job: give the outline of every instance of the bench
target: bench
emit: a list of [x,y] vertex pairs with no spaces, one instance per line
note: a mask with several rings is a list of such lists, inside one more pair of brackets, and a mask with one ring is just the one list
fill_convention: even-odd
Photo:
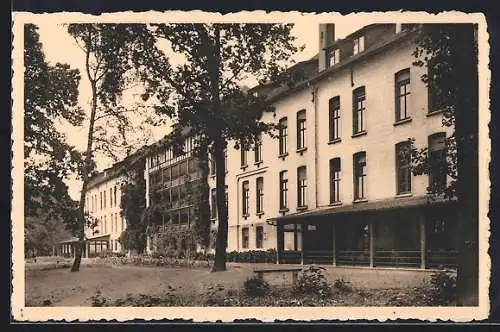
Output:
[[264,275],[265,274],[291,272],[292,274],[292,280],[293,284],[295,284],[298,278],[298,272],[302,271],[302,268],[273,268],[269,269],[257,269],[252,272],[257,273],[257,277],[263,279]]

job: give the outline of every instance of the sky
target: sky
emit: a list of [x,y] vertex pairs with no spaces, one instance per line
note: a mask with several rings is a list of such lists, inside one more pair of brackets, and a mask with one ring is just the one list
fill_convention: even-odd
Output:
[[[84,74],[85,70],[84,65],[85,60],[83,51],[79,48],[74,40],[67,32],[67,28],[61,24],[46,22],[38,24],[40,38],[47,61],[51,64],[59,63],[67,63],[73,68],[78,68],[82,75],[79,88],[79,105],[85,110],[90,111],[90,85]],[[318,44],[319,40],[318,23],[312,20],[303,18],[295,23],[292,33],[296,38],[296,45],[305,45],[305,49],[294,56],[296,62],[308,60],[318,52]],[[64,124],[57,125],[66,136],[68,143],[84,152],[88,127],[88,121],[81,126],[75,127]],[[366,20],[357,20],[350,17],[343,17],[334,22],[336,38],[342,38],[367,24]],[[82,184],[73,177],[66,181],[69,187],[69,193],[73,199],[78,199]],[[100,171],[113,165],[113,160],[102,155],[96,155],[97,166]],[[162,138],[167,133],[168,129],[164,128],[151,128],[151,143]],[[174,64],[182,62],[182,58],[171,53],[166,53]],[[139,102],[139,96],[131,92],[126,95],[131,102]],[[241,82],[245,85],[253,85],[245,82]]]

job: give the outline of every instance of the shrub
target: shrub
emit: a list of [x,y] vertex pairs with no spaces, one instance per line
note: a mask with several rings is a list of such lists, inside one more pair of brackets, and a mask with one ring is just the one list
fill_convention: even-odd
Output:
[[342,292],[348,292],[352,291],[351,283],[349,281],[345,281],[345,280],[341,278],[342,279],[336,279],[333,284],[333,287],[338,290]]
[[430,295],[433,303],[438,305],[443,304],[441,305],[449,304],[455,302],[457,297],[456,284],[456,278],[455,274],[450,272],[444,271],[440,271],[432,274],[430,278],[431,289],[431,293]]
[[257,297],[258,296],[264,296],[269,293],[270,289],[270,287],[269,283],[262,278],[255,276],[248,278],[244,283],[244,291],[246,295],[251,296]]
[[113,257],[125,257],[126,255],[125,253],[119,252],[114,252],[108,249],[107,249],[98,253],[98,257],[102,259],[104,258]]
[[302,271],[297,281],[294,286],[294,292],[298,294],[305,295],[317,295],[322,297],[327,296],[331,294],[331,289],[323,273],[325,268],[317,266],[312,265],[302,270]]
[[102,294],[100,290],[97,290],[95,294],[90,298],[92,302],[92,306],[95,307],[101,307],[106,305],[107,300]]
[[273,248],[268,250],[251,250],[242,252],[234,251],[227,253],[227,262],[253,263],[276,263],[276,252]]

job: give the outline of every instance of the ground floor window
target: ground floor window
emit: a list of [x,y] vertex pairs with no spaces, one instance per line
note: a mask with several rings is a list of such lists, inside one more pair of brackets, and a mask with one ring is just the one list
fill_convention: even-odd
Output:
[[242,248],[246,249],[249,248],[249,231],[248,227],[244,227],[243,229],[242,227]]
[[264,232],[263,227],[261,226],[257,226],[256,229],[256,248],[263,248]]

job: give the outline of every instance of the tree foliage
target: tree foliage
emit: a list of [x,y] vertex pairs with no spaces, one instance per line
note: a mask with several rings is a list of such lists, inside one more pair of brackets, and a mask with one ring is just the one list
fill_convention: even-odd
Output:
[[[457,84],[465,78],[469,82],[474,79],[474,73],[466,72],[464,78],[464,72],[461,68],[460,58],[457,54],[464,45],[473,49],[473,58],[468,60],[477,65],[477,46],[472,39],[466,41],[459,35],[463,25],[449,24],[425,24],[416,28],[418,31],[415,50],[413,54],[416,59],[413,64],[419,67],[426,67],[428,72],[421,76],[421,80],[426,84],[429,92],[429,112],[442,113],[442,126],[452,128],[452,132],[446,139],[446,156],[445,171],[449,179],[445,187],[429,185],[428,191],[430,198],[441,197],[452,199],[457,197],[457,181],[458,177],[457,158],[457,149],[455,127],[455,121],[457,106],[464,101],[459,98],[464,97],[469,105],[474,105],[473,95],[471,91],[472,85]],[[417,148],[412,139],[412,170],[414,175],[430,175],[433,166],[429,163],[429,154],[428,147]],[[477,105],[468,108],[478,108]]]
[[[477,27],[470,24],[425,24],[420,27],[414,54],[417,59],[414,65],[427,67],[429,72],[421,77],[428,87],[431,111],[436,112],[443,112],[443,126],[452,128],[452,134],[447,139],[447,173],[452,181],[441,191],[436,188],[428,188],[431,195],[441,195],[458,200],[457,213],[458,247],[459,251],[458,260],[457,281],[458,301],[459,305],[478,305],[478,299],[478,195],[478,54],[476,32]],[[414,150],[414,174],[430,174],[430,166],[427,150]]]
[[137,163],[128,170],[126,180],[121,186],[122,195],[120,204],[121,212],[121,216],[126,219],[127,224],[126,228],[120,237],[120,241],[124,248],[130,250],[134,250],[141,253],[146,249],[146,232],[147,222],[144,216],[146,205],[146,186],[144,178],[144,163]]
[[261,133],[267,133],[272,135],[275,125],[261,121],[262,114],[267,110],[265,89],[246,91],[239,84],[251,75],[261,84],[278,85],[288,79],[285,70],[291,63],[291,56],[300,49],[294,45],[295,38],[290,35],[292,25],[285,24],[155,24],[150,28],[152,39],[167,41],[174,52],[181,54],[185,60],[181,65],[173,66],[165,55],[154,43],[139,60],[139,74],[148,88],[143,96],[145,100],[152,96],[158,101],[156,108],[157,112],[174,119],[172,136],[181,138],[183,130],[187,127],[196,134],[196,147],[208,149],[200,152],[214,156],[216,167],[216,181],[218,220],[217,240],[214,270],[225,270],[225,252],[227,245],[227,214],[224,197],[225,185],[224,154],[228,141],[234,141],[237,149],[241,143],[246,147],[255,143]]
[[80,77],[78,69],[71,69],[68,65],[59,63],[52,65],[46,62],[36,25],[27,24],[24,29],[24,135],[25,179],[24,183],[25,193],[25,215],[39,219],[72,218],[74,212],[72,201],[68,194],[68,189],[63,180],[69,173],[78,169],[81,158],[78,152],[71,146],[67,144],[65,136],[57,130],[56,125],[57,121],[65,121],[72,125],[80,125],[83,119],[82,110],[77,106],[78,88]]
[[127,147],[127,135],[133,128],[133,123],[130,115],[139,116],[140,112],[148,109],[144,108],[127,108],[120,102],[124,92],[134,80],[132,68],[134,68],[134,61],[144,48],[142,44],[145,29],[144,25],[108,24],[68,24],[68,32],[75,40],[84,53],[86,77],[90,83],[91,91],[91,97],[85,161],[82,166],[82,187],[79,205],[79,213],[73,228],[81,242],[77,248],[74,263],[71,270],[78,271],[80,263],[87,219],[84,212],[85,195],[96,150],[103,150],[113,154],[113,148]]

